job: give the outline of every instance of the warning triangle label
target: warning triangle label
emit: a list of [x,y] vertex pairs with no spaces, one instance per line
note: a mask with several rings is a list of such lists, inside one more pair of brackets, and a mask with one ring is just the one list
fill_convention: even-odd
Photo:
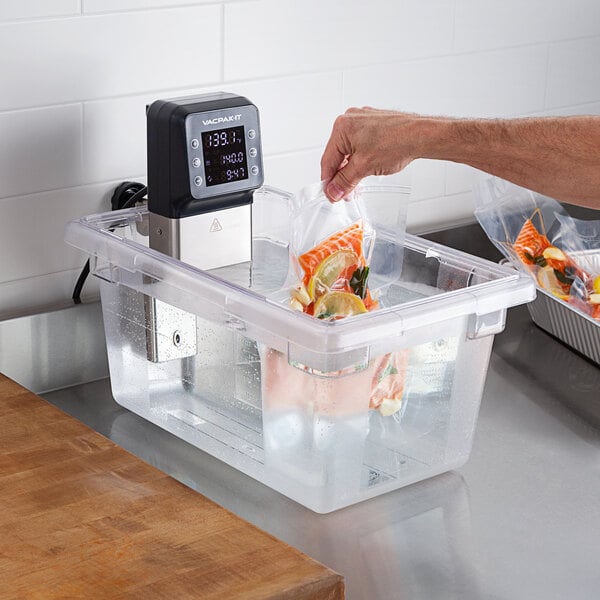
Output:
[[222,227],[218,219],[216,218],[215,218],[212,223],[209,231],[212,232],[217,232],[222,230]]

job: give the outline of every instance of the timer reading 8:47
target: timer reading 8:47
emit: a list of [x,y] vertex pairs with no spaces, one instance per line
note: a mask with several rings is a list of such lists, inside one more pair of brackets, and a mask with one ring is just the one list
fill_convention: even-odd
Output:
[[243,167],[239,167],[234,169],[227,169],[225,172],[226,180],[229,182],[247,178],[247,170]]

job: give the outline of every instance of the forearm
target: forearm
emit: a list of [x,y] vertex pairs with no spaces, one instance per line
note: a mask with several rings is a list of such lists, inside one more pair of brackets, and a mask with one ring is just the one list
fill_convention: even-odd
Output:
[[415,114],[366,108],[351,108],[337,119],[321,161],[321,179],[329,181],[325,191],[333,202],[345,196],[367,175],[386,175],[400,171],[416,158],[440,159],[469,165],[538,192],[570,203],[600,209],[600,116],[548,117],[517,119],[461,119],[423,116]]
[[416,140],[415,157],[447,160],[469,165],[528,188],[569,203],[600,209],[600,117],[596,116],[564,117],[553,117],[503,120],[422,118]]

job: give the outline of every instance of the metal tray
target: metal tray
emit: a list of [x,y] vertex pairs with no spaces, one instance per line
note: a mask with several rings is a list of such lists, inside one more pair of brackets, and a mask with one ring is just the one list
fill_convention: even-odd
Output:
[[[537,298],[526,306],[535,324],[600,366],[600,322],[576,310],[570,305],[561,301],[541,288],[537,287]],[[600,249],[578,253],[572,253],[572,257],[584,268],[591,270],[595,273],[600,272]]]

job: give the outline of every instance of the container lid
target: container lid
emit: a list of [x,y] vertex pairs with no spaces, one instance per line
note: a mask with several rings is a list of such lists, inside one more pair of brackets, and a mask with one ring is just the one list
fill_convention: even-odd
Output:
[[[427,261],[436,261],[450,271],[470,273],[468,286],[453,289],[338,321],[323,321],[292,310],[282,302],[225,280],[210,272],[203,271],[145,246],[126,233],[143,227],[148,215],[147,208],[141,207],[87,216],[67,224],[65,238],[67,242],[98,259],[95,274],[111,281],[123,283],[124,279],[115,274],[115,266],[130,274],[138,274],[139,289],[148,294],[150,287],[142,285],[145,276],[160,284],[152,286],[152,294],[185,310],[207,317],[239,323],[250,337],[278,346],[276,340],[283,340],[319,353],[345,352],[372,344],[390,336],[402,335],[414,329],[469,315],[482,316],[534,300],[535,288],[531,278],[510,268],[407,234],[404,241],[404,248],[423,254]],[[138,287],[135,283],[127,282],[132,287]]]

